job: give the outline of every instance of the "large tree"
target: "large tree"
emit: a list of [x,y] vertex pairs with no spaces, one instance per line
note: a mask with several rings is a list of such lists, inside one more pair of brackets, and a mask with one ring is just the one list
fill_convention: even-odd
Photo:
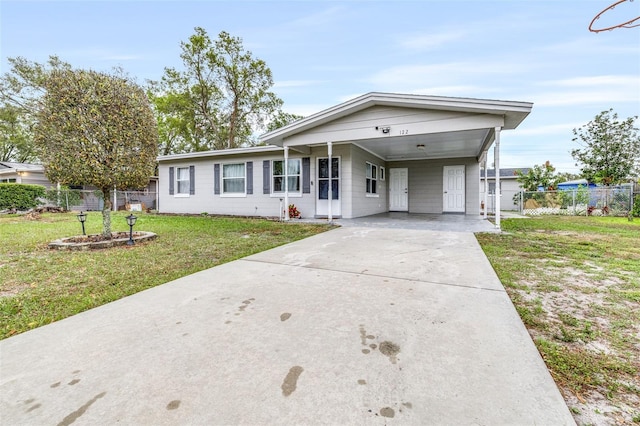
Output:
[[148,99],[143,89],[121,73],[110,74],[84,70],[60,70],[52,72],[47,78],[45,85],[46,90],[36,116],[37,120],[35,139],[49,180],[67,185],[93,185],[101,191],[104,203],[103,214],[103,236],[111,237],[110,199],[109,192],[115,188],[120,190],[144,187],[154,172],[158,146],[158,136],[155,119]]
[[37,161],[38,157],[33,140],[33,128],[35,124],[35,115],[45,91],[45,83],[48,76],[53,70],[70,70],[72,66],[55,56],[50,56],[47,62],[43,64],[30,61],[22,57],[9,58],[10,70],[0,77],[0,159],[5,161],[28,162]]
[[275,114],[274,114],[271,120],[267,126],[267,131],[273,131],[277,129],[285,126],[295,121],[302,119],[304,116],[296,114],[291,113],[287,113],[283,111],[279,111]]
[[27,163],[37,160],[36,150],[32,140],[31,126],[26,116],[21,113],[19,109],[11,105],[0,105],[0,161]]
[[515,170],[516,179],[521,185],[524,191],[537,191],[540,186],[545,190],[555,190],[560,176],[555,174],[556,168],[547,160],[543,165],[534,165],[525,175],[519,170]]
[[617,114],[611,109],[607,111],[603,111],[587,124],[577,129],[573,129],[574,136],[573,141],[580,144],[584,147],[571,150],[571,154],[576,161],[576,165],[581,167],[581,173],[588,181],[609,185],[621,183],[639,173],[640,159],[640,138],[637,128],[633,125],[638,116],[619,121]]
[[223,31],[219,33],[217,40],[211,40],[204,29],[198,27],[188,41],[181,43],[183,70],[167,67],[161,81],[150,81],[150,96],[155,107],[161,140],[161,152],[167,154],[171,153],[233,148],[255,143],[253,135],[262,131],[273,114],[280,110],[283,102],[270,90],[273,85],[272,73],[264,61],[254,57],[251,52],[244,49],[241,38],[234,37]]

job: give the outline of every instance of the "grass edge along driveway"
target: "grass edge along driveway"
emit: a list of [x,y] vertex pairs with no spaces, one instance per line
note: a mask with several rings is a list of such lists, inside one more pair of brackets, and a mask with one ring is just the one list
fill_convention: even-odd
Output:
[[509,295],[562,393],[578,424],[640,424],[640,219],[630,222],[625,218],[603,217],[554,217],[549,216],[525,219],[506,219],[502,221],[503,234],[475,234]]
[[[75,213],[51,213],[39,215],[34,219],[26,215],[0,215],[0,339],[30,330],[184,276],[331,229],[328,225],[295,222],[285,223],[263,219],[202,216],[176,216],[139,213],[134,230],[155,232],[159,237],[154,241],[100,250],[76,251],[60,251],[48,249],[48,243],[56,239],[81,234],[81,229]],[[100,212],[89,212],[86,224],[88,234],[100,234],[102,229]],[[112,227],[114,232],[128,230],[124,212],[112,213]]]

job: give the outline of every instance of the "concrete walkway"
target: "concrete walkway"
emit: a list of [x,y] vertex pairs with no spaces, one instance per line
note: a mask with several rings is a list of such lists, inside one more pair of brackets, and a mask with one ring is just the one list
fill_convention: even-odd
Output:
[[349,424],[552,425],[574,424],[572,417],[503,288],[472,233],[348,226],[201,272],[0,342],[0,424],[87,425]]

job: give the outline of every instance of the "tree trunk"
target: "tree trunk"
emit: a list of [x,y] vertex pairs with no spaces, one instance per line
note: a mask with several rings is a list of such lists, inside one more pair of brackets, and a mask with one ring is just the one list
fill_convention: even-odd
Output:
[[103,236],[106,238],[111,238],[111,208],[112,204],[110,199],[109,188],[105,189],[103,187],[102,191],[103,197],[103,208],[102,212],[103,226]]

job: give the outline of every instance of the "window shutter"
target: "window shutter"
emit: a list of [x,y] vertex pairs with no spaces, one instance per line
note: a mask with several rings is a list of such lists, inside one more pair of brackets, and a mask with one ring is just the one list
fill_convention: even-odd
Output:
[[169,167],[169,194],[172,195],[174,194],[174,185],[175,181],[174,176],[174,167]]
[[309,193],[311,192],[310,181],[310,159],[309,157],[305,157],[303,158],[302,159],[302,192],[305,193]]
[[189,169],[190,182],[190,186],[189,191],[190,195],[195,195],[195,166],[190,166]]
[[271,191],[270,188],[271,175],[270,170],[270,160],[264,160],[263,163],[263,194],[270,194]]
[[219,196],[220,192],[220,164],[214,164],[214,194]]
[[253,162],[250,161],[246,163],[246,194],[253,194]]

